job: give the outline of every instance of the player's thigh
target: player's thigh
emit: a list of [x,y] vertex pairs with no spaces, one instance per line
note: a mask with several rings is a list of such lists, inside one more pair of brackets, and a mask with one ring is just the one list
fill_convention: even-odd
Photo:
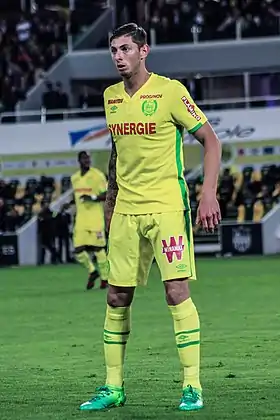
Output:
[[194,255],[194,250],[191,219],[189,212],[179,211],[180,212],[168,213],[162,213],[154,216],[156,220],[157,229],[152,242],[157,263],[161,273],[162,280],[167,280],[188,278],[192,280],[196,280],[196,275]]
[[106,238],[105,231],[101,229],[103,228],[98,229],[97,227],[97,229],[90,231],[90,235],[89,242],[91,242],[87,245],[90,247],[97,248],[104,248],[106,245]]
[[108,245],[109,277],[108,284],[121,287],[134,287],[140,284],[146,284],[153,257],[153,250],[149,240],[143,237],[139,230],[139,225],[138,216],[120,214],[115,213],[112,218],[110,229]]
[[74,229],[73,236],[73,244],[75,249],[83,248],[87,245],[86,244],[88,237],[88,232],[84,229],[79,228],[75,227]]
[[75,248],[84,247],[96,247],[101,248],[106,246],[106,241],[105,232],[101,230],[90,230],[83,228],[75,228],[74,231],[73,239],[73,243]]

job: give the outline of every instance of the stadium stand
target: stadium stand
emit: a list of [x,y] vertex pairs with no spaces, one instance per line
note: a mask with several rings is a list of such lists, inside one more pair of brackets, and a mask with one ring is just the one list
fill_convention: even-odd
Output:
[[66,50],[69,33],[76,39],[101,13],[104,2],[85,0],[75,2],[75,9],[70,11],[68,7],[68,1],[59,0],[51,1],[32,1],[29,10],[23,9],[23,3],[26,7],[26,2],[4,1],[0,3],[0,71],[1,78],[0,89],[0,112],[14,112],[17,102],[24,99],[28,90],[44,77],[48,70]]
[[238,37],[247,38],[268,36],[279,34],[279,25],[280,5],[278,0],[255,1],[253,0],[234,0],[230,1],[226,0],[217,1],[213,0],[188,1],[174,0],[150,0],[145,2],[145,13],[141,16],[148,31],[152,28],[155,32],[155,40],[157,44],[170,43],[191,42],[194,40],[206,41],[210,40],[231,39]]

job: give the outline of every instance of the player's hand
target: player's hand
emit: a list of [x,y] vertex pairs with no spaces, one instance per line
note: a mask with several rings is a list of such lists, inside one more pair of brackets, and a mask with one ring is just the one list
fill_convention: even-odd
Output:
[[96,197],[97,196],[92,196],[84,194],[85,195],[80,196],[80,200],[83,202],[91,202],[95,201]]
[[216,227],[217,227],[221,220],[221,216],[219,204],[217,200],[216,195],[212,193],[203,193],[200,200],[197,212],[196,224],[201,225],[206,232],[213,232]]

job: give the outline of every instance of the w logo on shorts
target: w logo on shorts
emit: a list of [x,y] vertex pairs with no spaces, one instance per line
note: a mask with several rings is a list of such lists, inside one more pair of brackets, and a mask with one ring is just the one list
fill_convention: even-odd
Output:
[[181,234],[178,238],[178,242],[176,242],[176,238],[174,236],[170,237],[170,241],[168,246],[166,240],[162,240],[162,244],[163,248],[162,249],[162,253],[166,255],[169,263],[172,263],[174,255],[176,256],[177,260],[181,260],[184,250],[185,247],[183,243],[183,237]]

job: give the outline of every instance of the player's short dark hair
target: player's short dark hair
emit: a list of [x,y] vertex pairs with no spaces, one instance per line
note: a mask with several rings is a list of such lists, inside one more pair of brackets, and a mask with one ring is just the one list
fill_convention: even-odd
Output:
[[83,156],[90,156],[88,152],[84,150],[82,152],[81,150],[78,154],[78,161],[80,161]]
[[128,23],[123,25],[116,28],[113,32],[110,38],[110,45],[113,40],[122,36],[131,36],[133,42],[137,44],[140,48],[141,47],[146,44],[147,44],[147,35],[146,31],[135,23]]

